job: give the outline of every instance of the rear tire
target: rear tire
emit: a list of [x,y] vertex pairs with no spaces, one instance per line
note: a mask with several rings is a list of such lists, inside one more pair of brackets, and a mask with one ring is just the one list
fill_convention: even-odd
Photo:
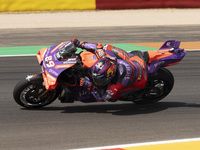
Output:
[[173,87],[174,83],[174,79],[173,75],[168,69],[164,68],[160,68],[155,75],[149,78],[147,84],[145,88],[145,91],[143,96],[142,99],[138,100],[139,101],[134,101],[134,103],[139,104],[146,104],[155,103],[161,100],[167,96],[171,91]]
[[58,97],[58,92],[55,90],[57,89],[51,90],[47,90],[46,91],[45,86],[41,85],[44,83],[39,84],[33,83],[28,82],[26,79],[21,79],[16,85],[13,91],[13,96],[16,103],[23,107],[28,108],[39,108],[47,105],[51,103]]

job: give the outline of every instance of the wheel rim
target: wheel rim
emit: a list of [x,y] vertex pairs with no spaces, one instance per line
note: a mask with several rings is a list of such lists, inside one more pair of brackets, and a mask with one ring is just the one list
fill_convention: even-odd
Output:
[[46,90],[44,86],[37,86],[33,84],[31,85],[30,85],[23,90],[20,95],[21,102],[26,106],[33,107],[37,107],[44,106],[48,104],[52,101],[53,101],[56,94],[56,90]]
[[170,88],[168,84],[168,83],[163,80],[152,80],[150,81],[148,86],[149,86],[145,92],[145,96],[146,98],[151,100],[155,99],[156,100],[161,99],[167,95],[168,95],[169,91],[170,93]]

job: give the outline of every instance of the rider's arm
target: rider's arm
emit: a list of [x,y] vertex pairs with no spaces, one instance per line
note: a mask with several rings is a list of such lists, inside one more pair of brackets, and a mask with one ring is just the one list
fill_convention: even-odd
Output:
[[75,45],[76,46],[80,48],[85,49],[88,51],[95,53],[98,59],[103,57],[106,56],[105,50],[103,49],[103,45],[99,43],[90,43],[77,40],[79,39],[74,38],[70,41],[73,41]]
[[112,52],[118,59],[122,59],[126,61],[132,56],[130,53],[128,53],[125,51],[121,49],[108,44],[109,45],[104,46],[106,47],[106,50],[108,50]]

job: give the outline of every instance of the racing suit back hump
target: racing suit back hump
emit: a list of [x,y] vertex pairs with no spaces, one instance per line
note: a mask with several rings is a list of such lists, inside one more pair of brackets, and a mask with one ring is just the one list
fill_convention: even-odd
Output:
[[[110,97],[110,99],[117,99],[117,98],[125,96],[131,93],[140,89],[144,89],[145,86],[147,81],[147,75],[145,61],[139,57],[132,54],[128,53],[123,50],[110,45],[107,45],[103,48],[105,48],[105,50],[111,51],[117,58],[118,66],[118,70],[115,77],[113,79],[106,92],[109,93]],[[112,94],[112,98],[111,96]]]

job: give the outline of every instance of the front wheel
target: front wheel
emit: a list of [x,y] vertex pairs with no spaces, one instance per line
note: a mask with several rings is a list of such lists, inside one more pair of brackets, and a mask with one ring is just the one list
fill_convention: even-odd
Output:
[[13,93],[14,100],[15,100],[17,104],[26,108],[37,108],[45,106],[51,103],[56,99],[58,95],[56,89],[52,90],[47,90],[44,88],[46,87],[41,84],[31,83],[26,80],[27,79],[22,79],[24,80],[19,81],[15,87]]
[[160,68],[155,75],[149,78],[145,88],[144,93],[142,97],[142,99],[140,99],[133,101],[134,103],[139,104],[146,104],[155,103],[161,100],[168,95],[171,91],[173,87],[174,83],[174,79],[173,75],[168,69],[164,68]]

